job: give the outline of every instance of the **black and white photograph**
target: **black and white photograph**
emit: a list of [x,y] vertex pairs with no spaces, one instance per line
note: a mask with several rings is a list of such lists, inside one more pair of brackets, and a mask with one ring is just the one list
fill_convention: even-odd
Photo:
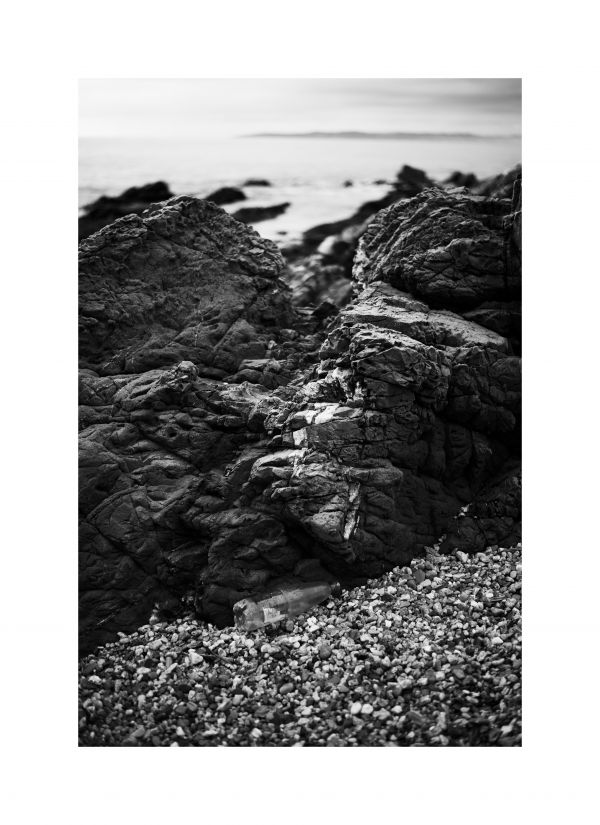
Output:
[[521,746],[521,79],[195,79],[88,79],[80,81],[79,192],[79,744],[86,747],[367,747]]
[[2,322],[3,514],[0,622],[3,778],[0,817],[11,825],[160,825],[183,822],[374,825],[415,820],[419,825],[586,825],[596,821],[598,596],[597,305],[597,27],[589,3],[503,4],[326,0],[203,3],[194,0],[25,1],[6,8],[2,30]]

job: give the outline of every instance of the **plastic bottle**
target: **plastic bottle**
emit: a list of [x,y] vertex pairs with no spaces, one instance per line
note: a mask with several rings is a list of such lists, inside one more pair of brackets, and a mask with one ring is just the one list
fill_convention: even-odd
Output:
[[269,624],[275,623],[289,617],[293,617],[302,614],[326,599],[331,595],[337,595],[342,591],[339,583],[332,584],[321,582],[308,584],[295,588],[281,588],[275,591],[269,596],[257,601],[250,599],[244,599],[234,604],[233,609],[235,625],[238,630],[254,630]]

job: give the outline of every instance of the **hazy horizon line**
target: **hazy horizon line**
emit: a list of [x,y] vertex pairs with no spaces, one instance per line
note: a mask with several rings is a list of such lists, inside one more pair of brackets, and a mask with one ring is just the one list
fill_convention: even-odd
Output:
[[120,134],[101,134],[79,133],[77,139],[138,140],[200,140],[204,139],[219,140],[226,138],[236,139],[267,138],[338,139],[406,140],[413,139],[437,140],[452,139],[483,140],[522,139],[521,133],[485,134],[466,132],[372,132],[345,130],[343,131],[316,131],[288,133],[284,132],[265,132],[242,134],[216,135],[192,134],[152,135]]
[[330,138],[355,139],[473,139],[479,140],[517,138],[523,137],[520,133],[500,134],[480,134],[469,132],[409,132],[405,131],[383,132],[373,132],[354,130],[345,130],[343,131],[315,131],[287,133],[283,132],[262,132],[239,135],[240,138]]

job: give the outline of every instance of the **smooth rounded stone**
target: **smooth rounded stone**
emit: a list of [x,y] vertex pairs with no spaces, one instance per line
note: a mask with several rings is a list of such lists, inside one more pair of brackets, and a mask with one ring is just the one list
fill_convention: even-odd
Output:
[[332,648],[327,644],[321,644],[318,649],[318,654],[321,660],[325,660],[329,659],[332,655]]
[[356,715],[360,713],[362,709],[362,705],[360,702],[356,702],[352,704],[350,708],[350,712],[352,715]]

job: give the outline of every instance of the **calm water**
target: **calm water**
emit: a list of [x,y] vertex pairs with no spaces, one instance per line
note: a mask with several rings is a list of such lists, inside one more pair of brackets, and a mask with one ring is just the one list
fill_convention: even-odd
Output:
[[[443,179],[455,170],[474,172],[482,178],[509,169],[522,158],[520,138],[371,140],[279,138],[233,138],[219,141],[198,139],[159,139],[81,138],[79,146],[79,206],[105,194],[116,195],[128,187],[161,179],[166,181],[174,193],[204,196],[221,185],[240,185],[249,177],[263,177],[271,180],[273,187],[246,188],[249,201],[229,207],[230,211],[246,205],[265,205],[289,200],[291,206],[280,218],[257,225],[262,235],[275,238],[292,235],[321,222],[343,218],[365,201],[383,195],[388,186],[373,184],[376,179],[391,180],[404,163],[424,169],[432,178]],[[353,187],[342,187],[346,179],[354,182]]]

